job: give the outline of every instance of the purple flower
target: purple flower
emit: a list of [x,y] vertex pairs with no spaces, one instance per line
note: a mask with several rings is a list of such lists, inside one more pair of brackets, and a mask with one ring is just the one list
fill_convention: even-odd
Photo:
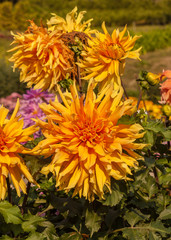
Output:
[[[41,109],[40,110],[39,104],[43,103],[44,102],[48,103],[50,99],[52,100],[56,99],[55,98],[54,94],[51,94],[47,92],[40,92],[40,90],[36,90],[30,89],[32,90],[27,90],[26,94],[23,94],[23,98],[24,99],[20,100],[20,109],[19,114],[21,114],[24,119],[24,128],[34,125],[35,123],[33,119],[38,118],[44,121],[45,115]],[[41,136],[42,134],[40,129],[39,131],[34,134],[34,138],[37,138]]]
[[54,99],[54,94],[52,94],[47,91],[40,92],[42,91],[39,89],[33,90],[35,89],[29,89],[31,90],[27,90],[25,95],[24,93],[23,95],[23,99],[26,100],[35,99],[39,98],[37,99],[42,99],[44,103],[45,102],[49,102],[50,99]]

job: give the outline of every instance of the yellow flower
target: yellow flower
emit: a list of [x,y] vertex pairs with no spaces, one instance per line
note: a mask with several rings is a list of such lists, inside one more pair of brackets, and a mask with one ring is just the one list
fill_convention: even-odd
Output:
[[24,34],[17,33],[19,34],[14,35],[14,40],[12,44],[16,44],[18,45],[9,51],[16,51],[10,59],[10,61],[14,62],[14,71],[16,67],[21,70],[20,77],[20,82],[27,82],[27,86],[30,88],[33,84],[35,89],[49,90],[55,90],[57,83],[65,78],[66,74],[74,71],[73,62],[74,64],[74,53],[65,45],[61,39],[60,40],[61,35],[54,31],[50,34],[47,29],[42,26],[38,27],[32,20],[31,25]]
[[134,36],[133,38],[129,35],[129,31],[127,36],[124,36],[127,30],[126,25],[123,31],[119,32],[119,29],[113,31],[112,35],[110,36],[105,26],[105,24],[103,21],[102,28],[105,33],[96,33],[96,37],[88,40],[88,46],[85,46],[85,51],[82,52],[83,59],[82,63],[77,64],[86,71],[83,73],[87,75],[82,78],[88,80],[93,77],[97,83],[100,83],[100,85],[105,87],[110,81],[114,82],[114,88],[119,87],[121,84],[120,76],[123,74],[125,66],[125,59],[128,58],[139,59],[139,53],[141,48],[133,51],[133,48],[136,40],[140,38],[140,36]]
[[[147,110],[147,111],[150,115],[151,116],[156,119],[160,119],[162,116],[162,106],[158,104],[154,104],[152,101],[148,100],[144,100],[144,101],[145,102],[141,101],[140,102],[138,109],[142,109]],[[138,99],[134,97],[128,97],[132,100],[134,101],[132,103],[135,107],[137,104]]]
[[26,194],[26,184],[22,178],[22,174],[30,183],[36,183],[31,175],[19,154],[29,152],[29,150],[25,148],[20,143],[25,142],[31,139],[29,135],[33,134],[36,130],[35,126],[30,127],[23,130],[23,120],[19,120],[20,116],[16,117],[19,107],[19,102],[18,100],[13,113],[10,119],[6,119],[8,111],[5,107],[1,106],[0,109],[0,200],[5,198],[7,188],[6,179],[10,173],[12,181],[17,192],[18,196],[20,196],[20,188]]
[[105,185],[110,190],[110,184],[111,177],[118,179],[128,179],[126,174],[131,174],[130,168],[137,165],[137,159],[142,159],[134,150],[143,148],[144,144],[133,143],[136,139],[142,137],[145,133],[139,133],[143,128],[138,124],[128,125],[118,124],[118,120],[125,114],[129,113],[132,108],[129,100],[122,103],[121,99],[123,91],[113,91],[113,85],[108,86],[96,97],[93,91],[94,84],[90,82],[86,98],[84,96],[79,97],[75,84],[70,87],[72,99],[67,100],[62,93],[60,89],[58,89],[64,104],[59,103],[58,101],[50,102],[50,105],[44,104],[40,106],[47,116],[48,122],[44,122],[38,119],[36,120],[42,131],[46,139],[40,142],[33,150],[34,154],[53,155],[52,163],[42,169],[42,173],[47,174],[51,171],[56,177],[56,187],[67,192],[74,188],[73,196],[78,194],[92,201],[96,194],[99,198],[103,198]]
[[61,17],[60,17],[53,13],[52,15],[54,16],[48,21],[47,20],[48,29],[49,31],[53,31],[56,30],[62,33],[67,33],[76,31],[77,32],[83,32],[89,35],[90,34],[93,32],[90,28],[91,22],[94,19],[91,19],[85,22],[81,22],[83,17],[86,12],[87,11],[82,11],[77,15],[77,7],[75,7],[71,12],[66,15],[66,20]]

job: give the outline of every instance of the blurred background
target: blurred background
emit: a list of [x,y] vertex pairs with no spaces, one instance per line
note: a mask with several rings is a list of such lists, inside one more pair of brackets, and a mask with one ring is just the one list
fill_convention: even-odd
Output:
[[171,0],[89,0],[7,0],[0,0],[0,97],[4,97],[7,96],[13,92],[23,93],[25,90],[25,86],[19,82],[19,72],[13,73],[11,65],[8,60],[11,54],[6,51],[10,49],[10,43],[13,41],[10,33],[11,29],[14,32],[25,31],[29,24],[27,20],[34,20],[39,25],[41,21],[46,24],[47,19],[50,19],[52,12],[63,17],[76,6],[78,7],[78,11],[87,10],[84,20],[93,18],[92,27],[100,30],[102,22],[105,21],[110,34],[115,27],[121,30],[126,23],[131,34],[139,34],[143,36],[137,41],[135,48],[142,46],[142,53],[140,62],[132,60],[127,61],[124,77],[125,84],[129,91],[136,94],[136,90],[137,88],[135,79],[137,77],[140,70],[145,70],[158,73],[171,68]]

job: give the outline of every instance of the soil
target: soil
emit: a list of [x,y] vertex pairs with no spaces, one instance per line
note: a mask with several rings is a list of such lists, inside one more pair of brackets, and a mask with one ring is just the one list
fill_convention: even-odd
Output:
[[123,81],[125,86],[127,90],[136,91],[137,91],[138,87],[137,86],[136,80],[138,77],[140,71],[143,70],[149,71],[157,74],[165,70],[171,69],[171,47],[169,47],[169,48],[147,53],[145,55],[141,55],[141,61],[134,60],[130,59],[127,59],[125,71],[123,78]]

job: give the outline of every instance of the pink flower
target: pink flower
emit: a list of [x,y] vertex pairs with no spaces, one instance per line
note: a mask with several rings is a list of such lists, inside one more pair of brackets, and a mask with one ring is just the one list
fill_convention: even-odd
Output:
[[160,103],[162,104],[166,104],[171,105],[171,70],[166,70],[168,71],[164,71],[161,77],[163,77],[161,78],[165,77],[168,79],[166,80],[162,83],[160,88],[161,90],[161,99]]
[[0,105],[4,105],[3,106],[9,109],[9,111],[13,111],[15,107],[17,99],[18,98],[22,99],[21,98],[23,97],[19,94],[14,92],[15,93],[13,93],[5,98],[0,98]]

